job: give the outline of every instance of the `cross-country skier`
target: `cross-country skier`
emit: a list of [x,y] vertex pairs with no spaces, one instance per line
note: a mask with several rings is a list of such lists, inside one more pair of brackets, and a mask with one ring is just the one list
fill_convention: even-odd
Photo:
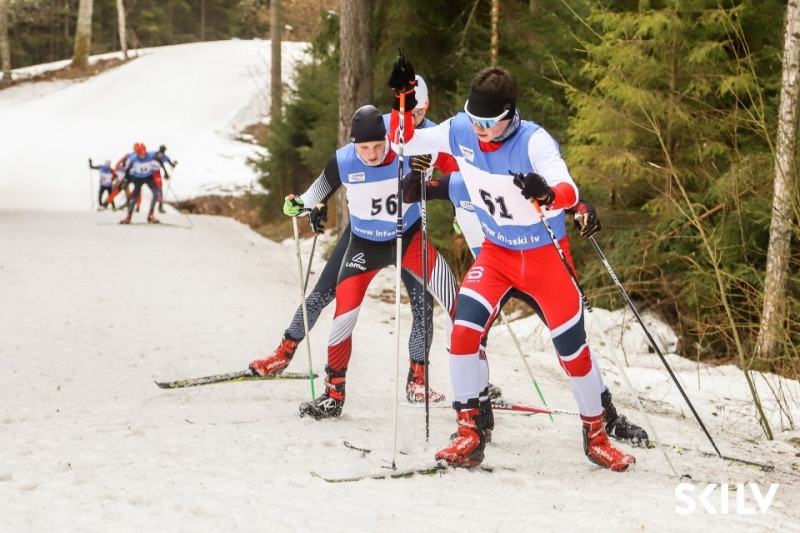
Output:
[[159,213],[165,213],[163,206],[163,186],[161,172],[162,168],[164,175],[163,179],[167,180],[171,179],[165,165],[169,164],[173,170],[178,162],[176,161],[173,162],[166,154],[166,146],[162,144],[159,148],[155,155],[155,160],[159,162],[160,168],[155,171],[153,175],[156,192]]
[[127,215],[124,219],[120,221],[120,224],[129,224],[131,220],[133,210],[135,205],[140,197],[142,188],[145,184],[150,188],[152,195],[148,218],[148,223],[159,223],[158,219],[154,216],[154,212],[156,201],[156,192],[153,180],[153,173],[158,169],[159,165],[155,158],[155,152],[148,152],[145,145],[137,142],[134,146],[134,152],[127,156],[126,171],[126,179],[130,179],[134,185],[134,189],[133,194],[129,201]]
[[[298,197],[291,195],[286,198],[284,212],[291,216],[299,215],[303,206],[324,203],[341,185],[345,185],[351,224],[351,234],[338,277],[336,292],[336,309],[328,343],[327,379],[324,393],[314,401],[301,403],[300,412],[318,419],[340,416],[345,398],[345,380],[352,350],[352,334],[364,296],[370,282],[381,269],[396,262],[396,251],[398,203],[402,201],[397,195],[398,189],[396,155],[390,148],[383,117],[376,107],[369,105],[358,108],[351,121],[351,142],[336,151],[320,176],[305,193]],[[455,279],[440,254],[429,244],[427,249],[428,289],[452,318],[454,313]],[[402,268],[421,278],[422,255],[419,205],[404,205],[403,209]]]
[[99,174],[98,207],[98,209],[106,209],[108,205],[106,201],[103,200],[104,195],[111,197],[114,179],[114,172],[110,160],[106,160],[103,165],[94,166],[91,158],[88,160],[90,169],[98,170]]
[[[410,363],[406,386],[406,394],[408,402],[425,402],[425,371],[424,362],[432,341],[433,321],[433,300],[430,294],[423,296],[422,283],[405,268],[401,272],[401,278],[408,292],[412,313],[412,321],[409,343]],[[306,309],[309,328],[313,328],[322,311],[335,297],[338,276],[351,235],[349,224],[339,239],[315,286],[306,298]],[[249,366],[256,374],[265,375],[282,372],[289,364],[299,344],[305,337],[302,309],[299,305],[289,326],[286,330],[279,345],[268,357],[252,361]],[[426,84],[420,75],[416,75],[417,86],[418,103],[412,114],[415,126],[421,128],[436,125],[425,117],[429,102]],[[309,215],[309,223],[315,233],[321,233],[327,220],[327,207],[323,202],[313,208]],[[454,161],[449,155],[445,154],[434,162],[432,166],[448,173],[456,168]],[[444,396],[428,387],[429,400],[433,402],[444,400]],[[426,323],[423,323],[423,300],[426,306]],[[389,114],[384,117],[384,124],[388,126]],[[441,268],[450,268],[444,262]],[[455,277],[449,272],[448,277]]]
[[[128,158],[129,154],[126,154],[122,156],[114,166],[115,177],[112,192],[107,201],[112,207],[115,210],[114,200],[120,192],[124,192],[126,200],[123,208],[127,209],[130,202],[130,197],[131,195],[129,190],[130,180],[126,178],[126,169],[128,162]],[[136,150],[136,146],[140,143],[134,143],[134,153]]]
[[[488,382],[488,361],[481,360],[480,342],[503,296],[512,288],[527,293],[536,301],[550,330],[560,363],[569,377],[582,420],[584,449],[588,458],[598,465],[617,471],[626,470],[636,459],[610,444],[605,428],[599,372],[592,360],[584,329],[581,297],[540,219],[534,201],[541,206],[559,241],[563,241],[566,235],[564,209],[574,206],[579,198],[577,188],[553,138],[537,124],[522,119],[516,106],[517,84],[510,72],[498,67],[489,67],[479,72],[473,80],[465,111],[433,128],[416,130],[406,114],[405,147],[409,155],[446,151],[455,157],[471,197],[482,200],[474,204],[486,237],[481,253],[464,278],[459,293],[449,359],[459,435],[447,446],[435,454],[436,459],[454,466],[474,466],[483,462],[486,443],[485,420],[480,411],[480,394]],[[406,94],[407,108],[413,108],[415,78],[411,64],[401,58],[394,63],[388,84],[395,94],[391,132],[394,136],[399,119],[399,98]]]
[[[479,255],[485,237],[480,221],[475,212],[474,204],[460,172],[455,172],[426,182],[426,199],[450,200],[456,210],[456,220],[465,240],[475,257]],[[607,434],[617,439],[629,441],[634,444],[647,446],[649,439],[645,430],[618,413],[612,401],[612,394],[602,379],[602,373],[598,372],[602,390],[601,397],[603,407],[605,411],[605,422]],[[431,159],[429,155],[410,157],[410,167],[417,170],[407,174],[403,180],[404,201],[410,203],[421,201],[421,178],[426,172]],[[601,225],[593,206],[586,201],[580,200],[577,204],[565,211],[574,215],[574,224],[582,236],[586,238],[592,237],[600,231]],[[500,311],[511,298],[516,298],[528,304],[540,318],[544,321],[541,309],[533,298],[526,293],[514,290],[506,293],[497,306]],[[568,261],[572,264],[569,242],[565,236],[562,246]],[[493,320],[486,329],[486,333],[481,340],[481,351],[485,353],[488,336]],[[599,368],[596,356],[592,353],[593,364]],[[494,320],[499,316],[499,312],[494,315]],[[487,434],[493,427],[486,429]]]

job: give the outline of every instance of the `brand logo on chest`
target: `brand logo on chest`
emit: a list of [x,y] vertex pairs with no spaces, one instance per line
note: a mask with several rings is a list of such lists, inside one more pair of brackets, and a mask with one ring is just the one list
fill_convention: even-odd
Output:
[[459,148],[464,158],[468,161],[472,162],[474,159],[474,152],[472,149],[459,145]]
[[352,183],[353,182],[364,182],[366,178],[364,172],[360,172],[358,173],[354,173],[348,174],[348,181]]

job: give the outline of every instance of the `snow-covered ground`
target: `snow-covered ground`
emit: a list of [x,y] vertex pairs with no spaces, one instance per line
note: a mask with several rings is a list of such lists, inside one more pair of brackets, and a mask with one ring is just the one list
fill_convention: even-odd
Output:
[[[134,142],[144,142],[150,151],[166,144],[170,156],[179,162],[170,184],[174,192],[181,199],[209,192],[245,190],[258,186],[256,175],[244,162],[256,152],[257,146],[234,140],[244,127],[260,120],[269,108],[269,78],[270,50],[268,41],[223,41],[147,49],[135,60],[82,81],[62,81],[42,83],[25,83],[0,92],[0,209],[89,209],[95,196],[97,176],[88,169],[87,159],[92,158],[97,165],[108,159],[114,163],[125,154],[132,152]],[[304,56],[304,43],[285,42],[283,46],[283,79],[290,80],[295,61]],[[167,190],[167,199],[172,201],[172,194]]]
[[[339,420],[318,422],[297,416],[297,405],[311,397],[309,381],[250,382],[175,390],[159,390],[152,381],[238,370],[275,347],[299,300],[292,240],[274,244],[228,218],[164,214],[165,225],[118,226],[119,213],[90,211],[86,156],[102,159],[106,151],[124,151],[133,140],[166,144],[180,162],[174,186],[189,196],[209,185],[249,183],[251,173],[242,163],[250,146],[230,141],[230,134],[266,90],[249,75],[267,58],[266,43],[228,42],[165,48],[87,81],[26,84],[0,93],[0,442],[0,530],[5,531],[419,531],[800,531],[800,432],[789,430],[788,416],[800,424],[800,384],[757,373],[754,377],[777,438],[766,442],[754,416],[745,379],[735,367],[709,367],[666,355],[722,453],[776,466],[768,473],[690,452],[668,454],[680,474],[715,484],[747,484],[734,493],[707,485],[680,486],[660,451],[622,447],[637,456],[637,465],[624,474],[598,469],[583,456],[580,423],[574,417],[496,413],[497,426],[484,463],[495,471],[332,484],[311,476],[311,470],[332,477],[379,473],[393,458],[395,355],[394,306],[376,297],[367,298],[356,329],[344,415]],[[611,355],[619,356],[662,440],[693,450],[713,450],[629,312],[596,310],[586,317],[591,340],[620,411],[639,423],[643,421]],[[426,467],[456,426],[450,409],[432,409],[430,440],[425,440],[424,410],[400,407],[397,468]],[[513,322],[533,371],[550,406],[575,409],[567,381],[536,317]],[[507,332],[501,324],[492,332],[489,349],[492,378],[509,400],[540,404]],[[437,312],[431,371],[432,387],[449,394],[443,315]],[[328,308],[310,335],[314,370],[322,372],[332,310]],[[649,316],[649,328],[667,352],[675,348],[674,333]],[[371,297],[395,286],[391,267],[372,282]],[[772,484],[779,484],[764,514],[753,491],[766,496]],[[305,343],[289,370],[307,371]],[[318,245],[312,272],[320,272],[325,245]],[[400,333],[406,338],[411,317],[404,305]],[[772,390],[787,399],[788,413],[779,410]],[[156,101],[152,120],[137,117]],[[190,84],[180,77],[195,75],[206,82]],[[372,451],[365,453],[345,447],[344,442]],[[698,504],[693,513],[683,514],[690,502]],[[303,242],[304,259],[312,243]]]

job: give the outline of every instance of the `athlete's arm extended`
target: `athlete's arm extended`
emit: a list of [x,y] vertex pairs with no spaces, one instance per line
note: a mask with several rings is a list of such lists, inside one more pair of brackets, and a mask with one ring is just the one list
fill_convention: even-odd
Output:
[[[406,112],[404,135],[406,140],[403,150],[404,156],[428,154],[433,154],[437,152],[450,154],[450,144],[449,139],[450,119],[434,127],[415,129],[410,112]],[[397,153],[399,145],[393,141],[399,138],[399,112],[392,110],[390,122],[390,132],[389,137],[392,141],[392,149]]]

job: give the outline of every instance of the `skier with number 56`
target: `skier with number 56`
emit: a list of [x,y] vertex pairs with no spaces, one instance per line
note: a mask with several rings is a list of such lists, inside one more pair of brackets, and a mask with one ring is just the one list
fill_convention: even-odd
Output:
[[[351,234],[338,277],[336,289],[336,308],[328,342],[325,390],[320,397],[300,405],[300,413],[317,419],[337,417],[341,414],[345,398],[345,379],[352,351],[352,335],[364,296],[371,281],[379,271],[396,262],[397,220],[401,199],[397,197],[398,185],[396,155],[387,139],[384,119],[377,108],[367,104],[356,111],[351,121],[351,142],[336,151],[322,173],[306,192],[298,197],[291,195],[285,199],[284,214],[297,217],[305,207],[324,203],[340,186],[345,185],[350,218]],[[453,319],[455,307],[456,284],[454,276],[439,253],[429,244],[427,250],[428,290]],[[421,259],[420,210],[418,204],[402,205],[402,268],[422,279]]]
[[[553,138],[537,124],[523,119],[516,106],[517,84],[510,72],[498,67],[482,69],[474,78],[463,112],[435,127],[417,131],[405,117],[405,152],[409,155],[445,152],[455,157],[471,198],[481,199],[473,204],[486,236],[481,253],[464,278],[459,293],[449,359],[458,433],[450,444],[435,454],[436,459],[453,466],[476,466],[484,460],[487,421],[480,408],[480,395],[488,383],[488,362],[480,357],[480,342],[504,295],[513,288],[528,294],[537,302],[549,329],[562,367],[569,377],[582,420],[584,450],[590,461],[615,471],[625,471],[636,459],[611,445],[605,430],[599,371],[593,363],[584,328],[581,297],[539,217],[546,217],[558,241],[566,238],[564,209],[574,206],[579,200],[577,188]],[[394,64],[387,84],[395,95],[389,137],[394,138],[399,122],[399,96],[405,93],[406,109],[414,108],[414,72],[411,63],[400,57]]]
[[[425,402],[425,361],[432,341],[433,321],[433,299],[430,293],[423,295],[423,284],[408,269],[402,269],[401,278],[408,292],[411,307],[412,319],[409,341],[409,354],[410,362],[406,386],[406,399],[412,403]],[[313,328],[323,309],[334,300],[338,276],[350,238],[351,233],[349,223],[341,235],[316,284],[306,298],[306,305],[309,328]],[[278,374],[288,367],[299,344],[306,336],[302,308],[299,305],[278,346],[269,356],[252,361],[249,366],[254,373],[260,375]],[[436,125],[425,117],[429,104],[427,86],[422,76],[416,75],[417,107],[412,110],[413,124],[419,128],[430,127]],[[319,202],[309,213],[309,225],[314,233],[322,233],[327,219],[327,205]],[[430,157],[428,163],[446,173],[457,169],[454,159],[447,154],[442,154],[434,161]],[[444,395],[429,388],[428,393],[430,402],[445,401]],[[337,173],[337,168],[331,167],[330,172],[327,167],[322,174]],[[383,115],[384,125],[388,125],[389,114]]]

